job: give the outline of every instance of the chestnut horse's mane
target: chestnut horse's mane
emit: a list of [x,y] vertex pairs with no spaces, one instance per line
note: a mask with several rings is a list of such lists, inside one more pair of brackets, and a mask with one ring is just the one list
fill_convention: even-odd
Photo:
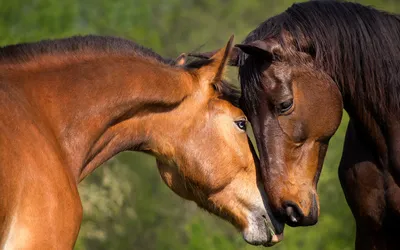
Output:
[[99,52],[103,52],[113,54],[131,54],[154,59],[161,63],[170,65],[174,63],[174,61],[169,59],[165,59],[150,49],[144,47],[132,41],[121,38],[109,36],[102,36],[88,35],[86,36],[77,36],[61,39],[47,40],[43,40],[39,42],[29,43],[25,43],[3,47],[0,48],[0,61],[5,62],[16,63],[34,59],[35,57],[43,55],[60,55],[64,54],[86,52],[90,51]]
[[[41,55],[52,55],[57,56],[76,53],[78,55],[85,52],[99,52],[115,54],[133,55],[152,59],[159,63],[173,67],[175,67],[175,60],[171,59],[166,59],[150,49],[142,46],[132,41],[121,38],[109,36],[104,36],[89,35],[85,36],[76,36],[68,38],[51,40],[44,40],[39,42],[18,44],[0,47],[0,63],[8,63],[17,64],[32,60]],[[239,90],[233,85],[226,81],[222,81],[214,84],[215,88],[221,93],[221,97],[229,101],[236,106],[238,105],[240,94]],[[187,63],[184,67],[191,69],[195,69],[213,62],[208,59],[200,59]]]
[[[299,51],[306,52],[314,58],[315,66],[329,74],[338,85],[345,102],[351,100],[355,103],[364,103],[373,111],[378,119],[382,119],[389,112],[400,109],[400,16],[391,14],[355,3],[332,1],[311,1],[303,3],[295,4],[284,12],[267,20],[261,24],[247,36],[244,43],[270,38],[276,39],[285,51],[292,45]],[[258,105],[258,92],[261,88],[260,84],[261,62],[254,58],[247,60],[248,56],[243,53],[239,53],[239,76],[241,80],[243,93],[248,101],[246,108],[253,109]],[[291,38],[285,40],[287,33]],[[291,43],[286,45],[287,40]]]

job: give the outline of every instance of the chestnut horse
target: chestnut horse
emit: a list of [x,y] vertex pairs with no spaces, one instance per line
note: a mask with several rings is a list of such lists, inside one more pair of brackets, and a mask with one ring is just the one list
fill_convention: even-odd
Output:
[[340,125],[343,107],[348,113],[350,118],[345,141],[344,150],[339,169],[339,177],[348,203],[355,218],[357,228],[356,249],[400,249],[398,238],[400,228],[400,17],[355,3],[330,1],[313,1],[294,5],[283,13],[268,19],[248,35],[243,44],[239,45],[238,57],[232,58],[231,63],[238,66],[243,95],[243,107],[252,124],[260,153],[262,176],[271,207],[277,216],[291,226],[304,226],[316,224],[319,213],[319,204],[316,188],[330,138]]
[[242,111],[231,103],[237,98],[237,91],[221,80],[232,45],[232,40],[210,60],[198,60],[183,67],[182,61],[167,60],[157,54],[130,41],[109,37],[87,36],[4,47],[0,49],[0,201],[0,249],[72,249],[79,231],[82,215],[82,207],[76,185],[104,162],[123,150],[142,151],[156,156],[160,173],[167,185],[176,193],[186,199],[195,201],[199,206],[229,221],[242,232],[245,240],[252,244],[272,245],[280,240],[274,233],[274,226],[282,225],[270,217],[262,182],[255,165],[257,161],[246,134],[246,118]]

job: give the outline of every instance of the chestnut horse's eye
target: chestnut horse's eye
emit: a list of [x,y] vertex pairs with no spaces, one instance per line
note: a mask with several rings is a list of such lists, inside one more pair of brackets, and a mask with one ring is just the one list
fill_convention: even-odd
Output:
[[236,126],[241,130],[246,131],[247,128],[246,123],[247,125],[247,121],[243,119],[244,120],[241,120],[235,121]]
[[288,111],[292,108],[293,104],[293,99],[288,99],[290,100],[287,100],[279,104],[277,108],[279,113],[282,114],[286,113]]

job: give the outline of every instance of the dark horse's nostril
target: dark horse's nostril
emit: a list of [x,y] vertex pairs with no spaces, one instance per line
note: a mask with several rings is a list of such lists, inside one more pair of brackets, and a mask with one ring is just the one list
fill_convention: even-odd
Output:
[[296,219],[296,215],[294,210],[292,206],[287,206],[286,209],[286,213],[289,219],[292,223],[296,223],[299,221]]
[[304,216],[303,215],[298,206],[290,203],[288,204],[286,204],[285,209],[287,224],[289,224],[291,226],[295,226],[299,224]]

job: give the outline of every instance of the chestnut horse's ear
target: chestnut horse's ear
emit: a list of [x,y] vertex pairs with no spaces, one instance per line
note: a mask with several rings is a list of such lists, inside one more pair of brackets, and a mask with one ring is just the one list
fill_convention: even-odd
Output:
[[[238,65],[238,55],[240,50],[238,48],[234,47],[233,47],[229,57],[228,65],[237,67]],[[190,56],[205,59],[209,59],[213,57],[218,51],[217,49],[216,51],[200,53],[189,53],[188,56]]]
[[245,53],[249,55],[259,56],[266,57],[282,57],[283,53],[282,47],[281,46],[276,40],[272,39],[269,39],[264,41],[262,40],[258,40],[245,44],[238,44],[234,47],[238,48]]
[[182,66],[186,63],[187,59],[187,55],[184,53],[180,54],[175,60],[175,61],[174,65],[177,66]]
[[197,69],[197,73],[200,79],[210,84],[221,81],[223,78],[232,50],[233,46],[233,41],[234,37],[233,34],[225,47],[217,51],[209,58],[209,62],[203,66]]

